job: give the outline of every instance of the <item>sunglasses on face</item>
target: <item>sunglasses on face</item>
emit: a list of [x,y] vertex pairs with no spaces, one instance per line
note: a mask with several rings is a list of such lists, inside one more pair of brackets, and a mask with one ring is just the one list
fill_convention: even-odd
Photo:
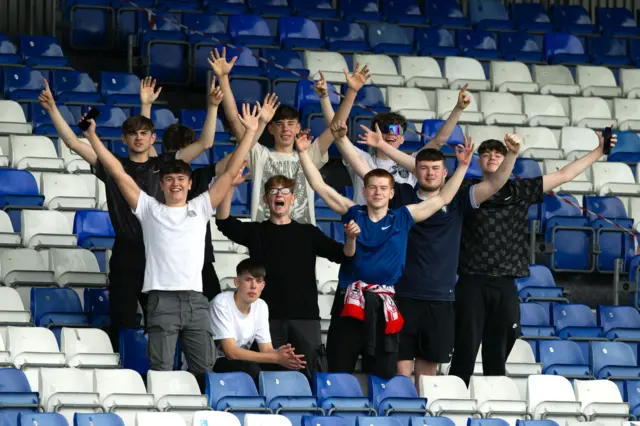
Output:
[[386,133],[391,134],[398,136],[403,135],[404,131],[403,127],[401,125],[397,124],[389,124],[386,129]]
[[287,195],[292,193],[292,189],[290,188],[270,188],[267,193],[270,195],[277,195],[279,191],[282,195]]

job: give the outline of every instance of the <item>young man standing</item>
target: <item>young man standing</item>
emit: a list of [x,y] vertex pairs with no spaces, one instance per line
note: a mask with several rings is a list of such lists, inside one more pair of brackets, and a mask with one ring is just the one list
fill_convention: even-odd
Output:
[[[267,122],[267,117],[263,117],[258,133],[248,159],[248,166],[253,182],[253,192],[251,198],[251,220],[261,222],[268,218],[269,211],[263,203],[264,195],[263,188],[268,179],[276,175],[282,175],[295,181],[295,199],[290,217],[300,223],[315,224],[314,195],[303,174],[297,152],[294,152],[294,139],[301,129],[298,112],[294,108],[287,106],[280,106],[271,120]],[[224,95],[224,111],[234,136],[239,140],[245,130],[237,120],[237,109],[229,81],[229,74],[237,57],[226,62],[226,48],[223,48],[221,57],[216,49],[211,55],[210,63],[220,82]],[[345,121],[348,117],[357,93],[368,77],[368,70],[366,65],[361,71],[357,63],[354,73],[350,76],[345,68],[345,75],[349,88],[336,114],[339,119]],[[328,151],[333,139],[328,129],[316,138],[309,151],[313,164],[319,169],[328,162]],[[272,151],[257,142],[265,127],[274,138],[274,147]]]
[[[415,372],[416,388],[421,375],[436,375],[437,363],[450,363],[454,342],[455,317],[454,310],[454,290],[457,279],[458,258],[464,218],[485,201],[491,198],[508,180],[517,157],[521,141],[517,135],[507,134],[504,140],[509,150],[505,160],[497,171],[481,182],[461,188],[451,202],[426,220],[413,227],[409,234],[406,265],[402,275],[396,285],[396,303],[406,322],[400,334],[398,373],[410,377]],[[413,163],[415,172],[418,182],[417,186],[395,183],[395,195],[390,204],[391,209],[414,204],[439,194],[444,185],[447,174],[444,155],[438,150],[430,148],[421,149],[414,158],[398,150],[386,141],[378,129],[374,132],[363,126],[365,132],[360,141],[384,153],[399,164]],[[371,170],[347,138],[343,137],[336,141],[345,159],[359,175],[363,176]]]
[[[358,355],[363,354],[363,372],[387,378],[394,376],[397,371],[398,332],[402,329],[403,321],[394,304],[395,284],[401,276],[405,263],[407,241],[410,228],[417,222],[425,220],[451,202],[458,190],[472,157],[473,147],[468,144],[458,147],[457,156],[460,165],[452,177],[439,193],[419,203],[408,205],[395,209],[389,209],[389,203],[394,196],[394,179],[387,170],[373,169],[364,174],[364,193],[367,205],[357,205],[351,200],[342,196],[324,182],[318,170],[314,168],[307,153],[309,140],[303,134],[296,142],[305,174],[312,187],[329,206],[333,210],[341,215],[345,223],[353,220],[361,229],[355,257],[341,266],[339,277],[339,289],[334,300],[327,344],[329,371],[353,373]],[[346,137],[346,126],[336,124],[331,129],[336,140]]]
[[[59,112],[46,80],[44,89],[39,98],[40,103],[50,115],[53,123],[63,143],[91,165],[93,174],[105,184],[109,215],[116,235],[109,266],[109,294],[110,324],[109,335],[115,351],[119,349],[119,337],[120,329],[137,327],[137,313],[138,299],[144,311],[146,304],[146,295],[141,292],[143,284],[145,267],[145,257],[142,231],[140,224],[131,211],[114,180],[104,169],[91,145],[81,142]],[[155,90],[155,82],[149,78],[141,80],[141,90],[140,95],[143,115],[130,117],[122,124],[122,141],[128,147],[129,153],[127,158],[118,157],[125,170],[143,190],[161,202],[164,196],[160,190],[159,169],[166,158],[156,156],[153,147],[156,137],[153,123],[149,118],[152,104],[160,94],[160,89]],[[182,149],[174,155],[178,158],[188,163],[212,146],[215,133],[215,127],[212,132],[208,132],[196,143]],[[218,106],[221,101],[220,92],[212,87],[209,93],[218,100],[209,104],[208,115],[214,115],[212,122],[215,126]]]
[[90,129],[85,133],[98,159],[118,186],[123,197],[140,222],[143,232],[146,263],[142,293],[148,293],[146,330],[149,338],[148,349],[150,369],[163,371],[172,370],[177,341],[180,335],[189,369],[203,386],[205,373],[211,370],[214,360],[214,350],[208,313],[209,303],[202,293],[202,282],[201,271],[204,258],[204,236],[213,211],[223,199],[235,178],[243,168],[244,159],[259,124],[255,106],[252,114],[245,103],[241,120],[247,128],[246,134],[231,157],[226,170],[205,193],[187,203],[188,192],[192,185],[190,166],[180,159],[163,163],[159,171],[161,187],[166,202],[161,203],[143,191],[126,171],[122,164],[103,144],[95,133],[95,122],[90,119]]
[[243,222],[230,216],[231,201],[233,193],[233,187],[216,212],[216,223],[222,233],[236,243],[247,247],[252,258],[265,267],[267,284],[262,296],[270,311],[270,333],[276,345],[292,344],[307,362],[304,372],[311,381],[315,372],[326,372],[325,350],[321,340],[321,330],[315,269],[317,257],[323,257],[335,263],[341,263],[347,260],[349,244],[354,244],[355,236],[345,224],[345,229],[348,245],[343,245],[328,237],[315,225],[299,223],[291,218],[291,208],[295,201],[295,181],[281,175],[275,175],[268,179],[264,188],[264,202],[269,210],[269,218],[262,222]]
[[[297,355],[289,343],[274,349],[269,330],[269,307],[260,297],[265,285],[266,270],[260,263],[249,257],[241,261],[236,268],[237,276],[234,281],[237,288],[235,292],[226,291],[215,297],[211,304],[210,313],[213,336],[219,347],[218,356],[214,366],[215,372],[230,372],[241,371],[249,374],[258,384],[259,375],[263,368],[262,364],[275,364],[291,370],[303,369],[307,365],[303,355]],[[254,343],[258,345],[258,351],[252,350]]]

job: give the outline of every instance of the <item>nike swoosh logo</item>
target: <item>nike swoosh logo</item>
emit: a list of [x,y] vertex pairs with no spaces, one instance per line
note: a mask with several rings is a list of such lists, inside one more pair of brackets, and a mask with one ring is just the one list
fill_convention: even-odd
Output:
[[383,227],[380,229],[385,230],[391,227],[390,224],[389,226]]

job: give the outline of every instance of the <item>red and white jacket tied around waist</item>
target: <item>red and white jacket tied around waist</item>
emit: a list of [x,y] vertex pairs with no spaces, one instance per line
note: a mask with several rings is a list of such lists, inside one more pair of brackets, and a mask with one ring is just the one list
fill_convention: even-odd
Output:
[[371,292],[376,294],[383,300],[383,307],[386,325],[385,330],[386,335],[398,333],[402,328],[404,321],[393,299],[395,294],[395,290],[393,286],[387,286],[372,284],[368,284],[361,281],[357,281],[347,287],[345,296],[344,305],[341,316],[349,316],[364,321],[365,319],[365,303],[364,292]]

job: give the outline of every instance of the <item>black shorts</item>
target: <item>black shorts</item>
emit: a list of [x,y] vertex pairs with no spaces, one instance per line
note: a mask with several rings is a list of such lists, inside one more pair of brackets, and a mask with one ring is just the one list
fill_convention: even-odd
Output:
[[404,320],[404,325],[400,333],[398,360],[412,360],[416,358],[433,363],[446,363],[450,362],[453,350],[454,342],[455,314],[453,301],[436,301],[422,300],[400,297],[396,297],[395,301]]

